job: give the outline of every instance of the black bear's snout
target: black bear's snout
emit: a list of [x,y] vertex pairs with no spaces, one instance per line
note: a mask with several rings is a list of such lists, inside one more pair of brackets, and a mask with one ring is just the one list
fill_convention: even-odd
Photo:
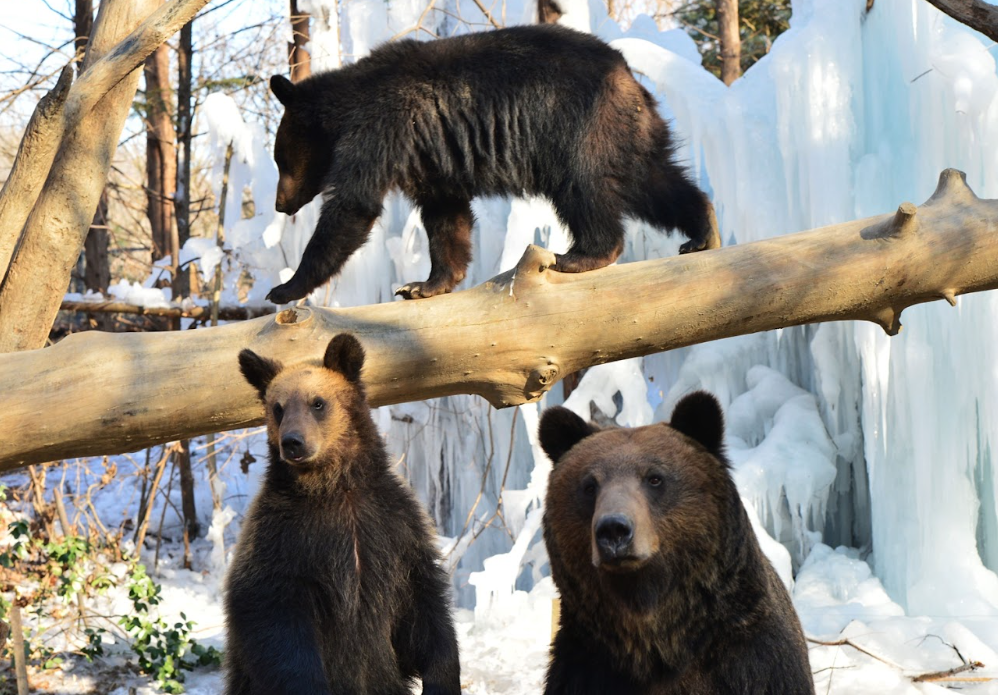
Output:
[[595,526],[595,534],[597,546],[603,560],[615,560],[628,555],[634,535],[633,522],[625,515],[617,513],[604,516],[598,520]]
[[304,458],[305,452],[305,440],[303,435],[294,431],[281,437],[281,448],[282,458],[293,460]]

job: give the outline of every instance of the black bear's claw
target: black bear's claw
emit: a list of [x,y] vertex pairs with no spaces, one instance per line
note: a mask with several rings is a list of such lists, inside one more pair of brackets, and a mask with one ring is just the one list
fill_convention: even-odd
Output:
[[418,299],[422,297],[420,290],[422,283],[411,283],[402,286],[397,289],[394,294],[401,297],[406,300]]

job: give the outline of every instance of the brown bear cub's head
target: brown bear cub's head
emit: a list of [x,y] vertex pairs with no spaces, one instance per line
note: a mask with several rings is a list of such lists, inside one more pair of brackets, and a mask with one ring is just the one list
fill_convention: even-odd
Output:
[[351,454],[346,449],[357,441],[356,429],[368,422],[366,401],[360,377],[365,355],[362,347],[354,336],[340,333],[329,342],[321,366],[301,365],[285,369],[279,362],[262,357],[246,348],[239,353],[240,368],[247,381],[256,389],[265,406],[268,440],[279,459],[295,469],[304,470],[329,462],[331,458]]
[[723,521],[728,515],[733,488],[722,449],[723,413],[715,397],[701,391],[684,397],[676,406],[670,422],[637,428],[601,430],[563,407],[549,408],[541,418],[539,432],[541,446],[554,463],[547,494],[544,529],[555,581],[571,577],[575,586],[603,587],[618,595],[632,610],[652,609],[661,592],[667,591],[708,567],[720,549]]
[[315,101],[302,95],[309,90],[308,82],[295,84],[283,76],[275,75],[270,80],[271,90],[285,109],[275,137],[274,155],[279,174],[275,205],[277,211],[292,215],[321,192],[322,186],[332,162],[331,151],[332,147],[321,125],[321,120],[313,112]]

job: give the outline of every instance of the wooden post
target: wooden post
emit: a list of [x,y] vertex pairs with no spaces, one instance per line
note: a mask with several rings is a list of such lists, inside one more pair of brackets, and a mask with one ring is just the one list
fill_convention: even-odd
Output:
[[29,686],[26,665],[26,659],[20,608],[16,599],[11,604],[10,612],[12,639],[12,649],[15,668],[18,695],[29,695]]

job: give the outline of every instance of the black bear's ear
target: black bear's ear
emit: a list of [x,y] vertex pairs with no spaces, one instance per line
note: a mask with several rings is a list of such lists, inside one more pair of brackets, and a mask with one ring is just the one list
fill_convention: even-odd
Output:
[[539,426],[539,437],[542,448],[553,463],[557,463],[570,449],[583,439],[599,431],[599,428],[587,422],[569,409],[558,406],[547,409],[542,415]]
[[724,427],[723,412],[719,402],[714,396],[704,391],[697,391],[683,397],[676,405],[673,411],[670,424],[672,428],[686,435],[700,443],[711,453],[720,457],[722,453]]
[[270,88],[280,103],[286,107],[291,105],[294,101],[297,94],[295,84],[282,75],[273,75],[270,80]]
[[353,335],[344,333],[335,336],[328,345],[324,357],[323,363],[326,368],[341,374],[353,383],[358,383],[365,358],[365,352],[359,341]]
[[246,379],[258,392],[261,400],[265,399],[265,395],[270,382],[282,369],[281,363],[260,356],[248,349],[243,349],[239,354],[238,358],[241,372]]

